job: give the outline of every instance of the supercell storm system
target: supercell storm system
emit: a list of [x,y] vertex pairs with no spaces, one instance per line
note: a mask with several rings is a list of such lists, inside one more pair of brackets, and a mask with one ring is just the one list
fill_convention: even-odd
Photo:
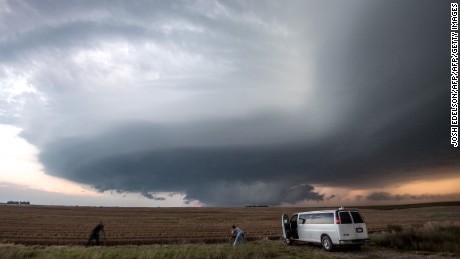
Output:
[[[0,123],[22,128],[21,137],[39,149],[38,160],[46,174],[92,186],[99,191],[137,192],[152,200],[167,202],[169,195],[183,194],[185,203],[195,201],[212,206],[236,206],[250,204],[278,205],[332,199],[338,194],[319,191],[320,187],[372,190],[407,182],[460,176],[460,151],[450,145],[450,25],[450,3],[440,1],[307,1],[296,1],[103,1],[0,1]],[[372,201],[412,198],[379,191],[362,198]]]

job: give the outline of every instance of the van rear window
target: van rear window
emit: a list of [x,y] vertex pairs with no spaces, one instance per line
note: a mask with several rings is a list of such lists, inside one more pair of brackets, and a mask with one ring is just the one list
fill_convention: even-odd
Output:
[[350,212],[353,219],[354,223],[364,223],[364,221],[359,213],[360,212],[354,211],[352,211]]
[[353,224],[352,219],[348,211],[344,212],[339,212],[340,219],[340,223],[343,224]]

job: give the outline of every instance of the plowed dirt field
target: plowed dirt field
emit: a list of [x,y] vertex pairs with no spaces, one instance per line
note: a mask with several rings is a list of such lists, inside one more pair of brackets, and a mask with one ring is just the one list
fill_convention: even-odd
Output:
[[[110,207],[81,207],[18,205],[0,205],[0,243],[8,243],[30,245],[81,245],[85,243],[91,231],[100,221],[104,221],[106,234],[103,240],[103,245],[131,245],[164,244],[211,243],[229,242],[230,226],[234,224],[244,228],[248,241],[266,239],[275,240],[280,238],[282,232],[280,224],[282,212],[291,215],[296,212],[315,210],[319,208],[284,208],[272,207],[250,208],[132,208]],[[361,213],[365,219],[370,233],[383,230],[390,224],[406,227],[415,226],[422,226],[426,224],[460,224],[460,206],[440,206],[436,207],[385,209],[360,209]]]

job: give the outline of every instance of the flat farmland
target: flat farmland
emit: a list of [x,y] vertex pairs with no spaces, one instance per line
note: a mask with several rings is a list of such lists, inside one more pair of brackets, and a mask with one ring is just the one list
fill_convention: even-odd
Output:
[[[265,207],[251,208],[133,208],[111,207],[82,207],[18,205],[0,205],[0,243],[8,243],[28,245],[84,245],[91,231],[100,221],[104,221],[106,234],[102,244],[107,246],[122,245],[173,244],[204,243],[227,243],[231,225],[235,224],[242,227],[246,231],[248,240],[279,239],[282,233],[280,225],[282,213],[292,214],[296,212],[314,210],[322,208]],[[370,233],[385,230],[387,225],[400,225],[404,227],[422,226],[428,224],[460,225],[460,203],[452,203],[447,206],[434,206],[362,208],[359,209],[364,217]]]

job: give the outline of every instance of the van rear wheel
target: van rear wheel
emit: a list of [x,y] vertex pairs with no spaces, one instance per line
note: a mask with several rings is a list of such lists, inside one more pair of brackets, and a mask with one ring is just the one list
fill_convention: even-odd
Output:
[[327,251],[332,251],[333,249],[333,244],[330,238],[328,238],[330,237],[326,235],[322,237],[321,242],[323,248]]

